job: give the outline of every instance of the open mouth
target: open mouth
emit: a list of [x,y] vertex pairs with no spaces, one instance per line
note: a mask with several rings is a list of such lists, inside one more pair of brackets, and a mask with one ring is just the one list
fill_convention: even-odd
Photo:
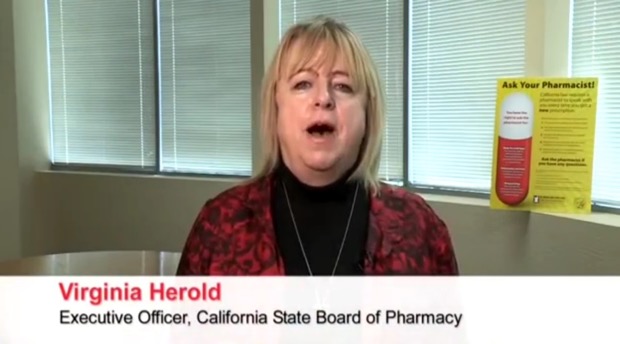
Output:
[[308,127],[306,130],[311,136],[318,137],[322,137],[333,134],[335,132],[335,128],[333,125],[326,123],[315,123]]

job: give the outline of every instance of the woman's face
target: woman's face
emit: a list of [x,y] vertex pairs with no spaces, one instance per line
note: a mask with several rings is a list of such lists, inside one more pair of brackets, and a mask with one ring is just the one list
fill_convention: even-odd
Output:
[[[298,178],[308,184],[317,186],[329,184],[342,176],[356,162],[361,144],[366,130],[365,97],[354,89],[350,72],[343,59],[336,59],[332,65],[311,64],[306,68],[278,82],[276,97],[278,112],[278,131],[281,153],[285,163]],[[323,51],[318,51],[315,60],[319,61]]]

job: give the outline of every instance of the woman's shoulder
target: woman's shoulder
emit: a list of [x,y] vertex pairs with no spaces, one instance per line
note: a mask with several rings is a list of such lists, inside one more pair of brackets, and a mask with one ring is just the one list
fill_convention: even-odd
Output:
[[384,183],[371,205],[372,211],[385,221],[392,223],[401,222],[401,227],[405,230],[411,230],[415,232],[426,231],[433,231],[444,227],[445,223],[427,201],[419,194],[405,187],[386,184]]
[[379,217],[378,221],[385,234],[391,235],[399,244],[394,246],[399,248],[403,251],[418,257],[426,251],[428,262],[432,262],[433,266],[428,268],[435,274],[458,275],[458,269],[450,232],[446,224],[422,196],[407,188],[387,184],[383,184],[374,204],[374,212]]
[[379,200],[387,206],[395,207],[395,210],[412,211],[418,210],[433,211],[427,201],[419,194],[405,187],[397,185],[385,183],[381,183],[377,195],[377,199]]
[[265,201],[267,189],[269,189],[268,178],[260,178],[258,179],[253,179],[241,182],[222,191],[207,200],[202,207],[201,213],[204,216],[213,218],[233,213],[237,210],[244,210],[260,204]]

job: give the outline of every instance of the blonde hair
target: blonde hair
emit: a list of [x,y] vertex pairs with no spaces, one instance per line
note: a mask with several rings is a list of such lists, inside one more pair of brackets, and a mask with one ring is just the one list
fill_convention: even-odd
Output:
[[[369,53],[360,40],[345,24],[328,17],[320,16],[309,21],[297,24],[288,29],[281,41],[273,59],[264,77],[262,89],[261,126],[263,158],[256,178],[261,178],[271,173],[279,165],[280,151],[276,127],[277,116],[276,85],[280,79],[298,72],[312,62],[320,48],[325,48],[326,53],[323,57],[332,61],[340,56],[344,58],[350,70],[354,89],[366,95],[366,131],[355,168],[349,179],[359,179],[375,194],[379,189],[379,180],[378,173],[380,163],[385,115],[383,91],[378,71]],[[300,48],[293,48],[294,43],[301,43]]]

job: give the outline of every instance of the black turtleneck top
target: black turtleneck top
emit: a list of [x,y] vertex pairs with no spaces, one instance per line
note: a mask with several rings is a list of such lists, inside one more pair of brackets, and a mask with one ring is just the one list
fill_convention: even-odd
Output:
[[276,173],[276,181],[272,196],[272,213],[279,252],[284,260],[286,275],[310,275],[294,225],[284,189],[285,184],[286,189],[301,241],[313,276],[331,276],[334,268],[344,236],[354,197],[356,186],[360,184],[348,232],[336,270],[334,275],[363,275],[363,260],[368,230],[369,202],[369,194],[361,183],[347,182],[348,175],[329,185],[321,187],[314,187],[301,183],[283,163]]

